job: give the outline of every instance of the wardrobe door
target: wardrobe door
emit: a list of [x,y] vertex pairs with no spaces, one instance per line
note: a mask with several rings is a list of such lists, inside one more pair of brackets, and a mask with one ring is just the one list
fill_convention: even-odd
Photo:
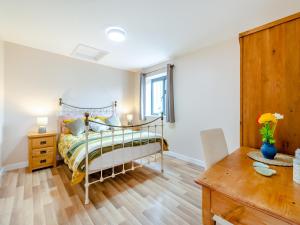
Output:
[[[285,52],[285,39],[286,35],[285,28],[286,24],[281,24],[265,30],[265,36],[264,41],[262,62],[261,67],[262,71],[261,84],[262,82],[261,97],[262,100],[261,105],[261,113],[270,112],[277,112],[281,114],[286,115],[287,103],[287,97],[286,93],[288,76],[286,75],[285,62],[286,55]],[[287,121],[279,121],[275,134],[275,138],[276,142],[275,144],[277,149],[282,152],[285,152],[287,147],[286,143],[287,139]],[[261,135],[258,133],[259,137]]]
[[249,35],[244,37],[240,40],[241,44],[241,57],[242,55],[241,70],[242,75],[241,78],[241,133],[241,145],[255,148],[259,147],[260,143],[260,138],[258,132],[259,127],[257,123],[256,124],[257,117],[261,111],[262,106],[262,102],[261,95],[263,86],[261,81],[262,73],[262,60],[263,50],[262,52],[265,36],[265,32],[259,32],[254,35]]
[[[285,117],[278,125],[280,132],[282,142],[282,150],[286,153],[290,154],[294,154],[296,148],[300,148],[300,19],[297,19],[284,24],[283,31],[285,35],[283,39],[284,53],[284,73],[285,80],[284,89],[282,90],[282,94],[284,97],[284,108],[283,113]],[[285,133],[283,134],[281,132]]]
[[296,19],[243,37],[241,40],[241,134],[241,145],[257,148],[261,147],[261,137],[259,133],[259,126],[256,121],[258,116],[262,113],[269,112],[277,112],[285,115],[284,121],[279,121],[276,132],[276,146],[279,151],[290,154],[294,154],[295,149],[300,146],[300,19]]

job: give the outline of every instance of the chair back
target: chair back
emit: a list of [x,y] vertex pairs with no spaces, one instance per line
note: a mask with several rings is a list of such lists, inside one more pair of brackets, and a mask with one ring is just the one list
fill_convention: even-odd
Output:
[[226,157],[228,154],[228,149],[224,134],[222,129],[220,128],[216,128],[218,129],[214,129],[204,130],[200,132],[200,133],[203,149],[205,164],[206,165],[205,170],[209,169],[212,165]]

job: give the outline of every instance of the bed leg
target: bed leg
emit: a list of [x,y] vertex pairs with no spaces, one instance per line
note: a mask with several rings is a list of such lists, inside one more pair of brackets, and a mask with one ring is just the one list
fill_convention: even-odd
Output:
[[163,151],[161,151],[161,173],[165,172],[164,171],[163,158]]
[[88,145],[89,127],[89,112],[85,113],[85,147],[85,204],[89,204],[89,162]]
[[85,184],[85,203],[86,205],[89,204],[89,184]]
[[163,130],[164,132],[163,128],[164,130],[163,121],[163,113],[161,113],[161,173],[165,172],[164,171],[163,159],[164,143],[164,134]]

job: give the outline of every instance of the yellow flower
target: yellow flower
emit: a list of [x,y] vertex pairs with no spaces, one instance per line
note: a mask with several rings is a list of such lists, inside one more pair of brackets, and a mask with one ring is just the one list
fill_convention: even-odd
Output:
[[265,113],[261,115],[258,120],[258,123],[261,124],[268,122],[278,123],[277,122],[277,120],[275,116],[273,115],[275,114],[269,113]]

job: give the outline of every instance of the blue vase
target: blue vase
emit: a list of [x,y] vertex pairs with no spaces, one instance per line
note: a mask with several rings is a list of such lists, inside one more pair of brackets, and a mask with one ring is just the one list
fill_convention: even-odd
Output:
[[261,147],[261,151],[264,157],[268,159],[274,159],[275,156],[277,152],[276,148],[275,148],[274,144],[270,144],[266,142],[263,142],[262,146]]

